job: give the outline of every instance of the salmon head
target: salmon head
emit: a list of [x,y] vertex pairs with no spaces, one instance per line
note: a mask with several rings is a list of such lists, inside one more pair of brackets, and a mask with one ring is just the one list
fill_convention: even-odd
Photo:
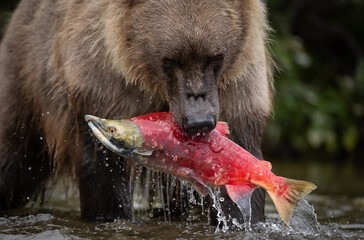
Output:
[[151,155],[152,151],[146,151],[142,149],[144,141],[143,135],[139,128],[133,121],[127,120],[115,120],[98,118],[98,117],[90,115],[86,115],[85,118],[94,136],[105,146],[117,154],[124,157],[128,157],[133,153],[138,153],[142,155]]

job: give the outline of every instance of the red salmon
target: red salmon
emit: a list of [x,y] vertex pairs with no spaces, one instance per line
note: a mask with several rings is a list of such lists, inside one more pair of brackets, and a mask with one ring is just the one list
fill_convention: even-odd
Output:
[[288,225],[295,208],[296,203],[317,187],[313,183],[289,179],[274,175],[271,171],[271,163],[259,160],[241,147],[227,138],[226,134],[229,134],[228,125],[223,122],[218,122],[216,128],[205,136],[188,136],[178,127],[170,113],[152,113],[126,120],[113,120],[103,119],[88,115],[85,118],[95,136],[107,147],[118,154],[156,171],[161,171],[189,181],[199,193],[205,196],[209,185],[225,187],[230,198],[236,203],[241,205],[241,201],[250,197],[253,190],[260,186],[266,190],[272,199],[283,221]]

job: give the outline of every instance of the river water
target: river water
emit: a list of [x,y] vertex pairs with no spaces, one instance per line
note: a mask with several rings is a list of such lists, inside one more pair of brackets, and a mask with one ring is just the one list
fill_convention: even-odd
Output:
[[290,227],[285,226],[281,220],[268,196],[266,203],[266,222],[251,226],[250,230],[242,230],[237,228],[224,231],[208,224],[209,219],[199,205],[184,216],[170,218],[166,220],[165,216],[153,216],[144,212],[135,211],[135,219],[133,223],[121,220],[109,223],[98,223],[81,221],[77,192],[68,197],[73,190],[66,191],[63,184],[58,184],[51,197],[42,207],[36,206],[0,213],[0,239],[150,239],[316,239],[364,239],[364,176],[362,168],[349,163],[344,164],[324,163],[318,162],[273,162],[273,170],[277,175],[314,182],[319,187],[305,199],[309,202],[302,201],[298,207]]

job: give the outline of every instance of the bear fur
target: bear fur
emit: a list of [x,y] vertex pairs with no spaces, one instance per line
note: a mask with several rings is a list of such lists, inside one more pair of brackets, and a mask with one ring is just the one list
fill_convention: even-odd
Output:
[[[257,157],[262,160],[260,144],[264,126],[272,108],[272,86],[269,57],[266,46],[266,36],[268,29],[264,4],[258,0],[58,0],[51,1],[23,0],[15,11],[1,44],[0,59],[0,210],[18,208],[50,187],[60,173],[70,172],[79,186],[82,219],[107,221],[119,218],[132,219],[132,200],[130,180],[131,168],[127,162],[108,151],[103,151],[89,132],[83,115],[90,114],[105,118],[126,118],[158,111],[171,111],[179,125],[183,128],[191,112],[197,116],[205,113],[229,124],[231,133],[230,138]],[[264,193],[261,189],[253,193],[253,222],[263,221],[264,217]],[[242,221],[242,217],[236,206],[227,198],[222,207],[232,216]]]

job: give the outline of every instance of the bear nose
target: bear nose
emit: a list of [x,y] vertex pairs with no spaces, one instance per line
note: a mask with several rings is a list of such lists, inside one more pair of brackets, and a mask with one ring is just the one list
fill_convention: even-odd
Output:
[[216,118],[212,115],[210,114],[200,115],[197,114],[195,115],[188,116],[183,119],[183,130],[187,133],[193,135],[200,133],[208,133],[214,129],[216,125]]

